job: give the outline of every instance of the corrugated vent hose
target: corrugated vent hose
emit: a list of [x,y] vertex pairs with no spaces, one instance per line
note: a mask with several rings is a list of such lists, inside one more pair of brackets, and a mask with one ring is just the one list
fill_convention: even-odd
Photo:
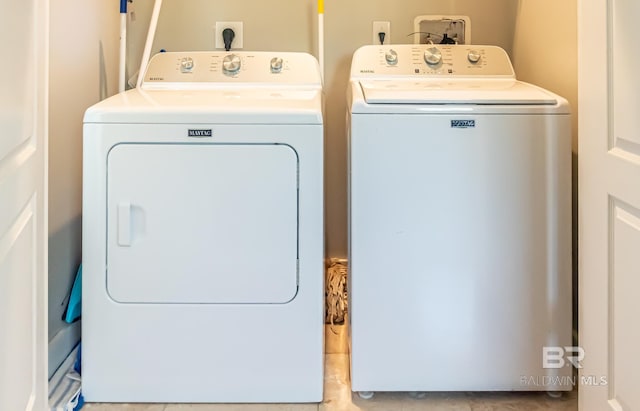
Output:
[[326,287],[325,296],[326,314],[325,323],[330,324],[340,324],[344,323],[348,308],[347,297],[347,260],[343,259],[331,258],[326,274]]

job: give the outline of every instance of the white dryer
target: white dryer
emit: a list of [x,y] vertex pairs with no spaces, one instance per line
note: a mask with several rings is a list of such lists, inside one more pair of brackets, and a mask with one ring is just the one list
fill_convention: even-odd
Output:
[[232,54],[217,52],[158,53],[149,64],[141,88],[116,95],[88,109],[84,117],[82,378],[84,398],[91,402],[320,402],[323,395],[323,140],[322,89],[317,60],[305,53],[244,52]]
[[565,99],[537,87],[516,80],[510,60],[502,48],[487,46],[394,45],[393,47],[365,46],[353,55],[348,109],[349,157],[349,218],[351,377],[353,391],[483,391],[571,390],[571,369],[558,360],[565,347],[572,346],[571,243],[571,134],[570,111]]

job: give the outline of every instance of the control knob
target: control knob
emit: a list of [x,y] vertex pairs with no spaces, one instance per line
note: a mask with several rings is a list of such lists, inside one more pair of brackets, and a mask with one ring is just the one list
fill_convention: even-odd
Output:
[[435,65],[439,64],[442,60],[442,55],[440,50],[436,47],[429,47],[424,53],[424,59],[427,64],[431,65]]
[[392,49],[390,49],[385,53],[385,57],[387,64],[392,65],[396,65],[398,61],[398,56],[396,51]]
[[230,54],[223,58],[223,69],[224,73],[229,75],[236,74],[240,70],[241,66],[241,61],[238,56],[234,54]]
[[189,57],[186,57],[181,59],[180,64],[180,69],[182,73],[186,73],[191,72],[194,66],[194,64],[193,59]]
[[481,55],[479,51],[477,50],[470,50],[468,53],[468,57],[467,55],[469,62],[470,62],[474,64],[478,63],[481,59]]
[[279,57],[275,57],[271,59],[270,64],[270,68],[272,73],[280,73],[283,67],[283,59]]

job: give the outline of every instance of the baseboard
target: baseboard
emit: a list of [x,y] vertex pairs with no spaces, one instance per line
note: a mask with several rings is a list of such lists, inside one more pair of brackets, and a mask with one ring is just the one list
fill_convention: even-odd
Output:
[[78,321],[63,328],[49,341],[48,348],[48,378],[50,379],[76,346],[80,340],[81,336],[81,321]]

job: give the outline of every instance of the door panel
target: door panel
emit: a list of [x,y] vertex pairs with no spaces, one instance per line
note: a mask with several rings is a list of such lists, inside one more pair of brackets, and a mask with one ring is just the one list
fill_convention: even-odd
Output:
[[637,131],[637,117],[628,113],[638,113],[632,109],[640,107],[640,78],[637,74],[638,62],[638,55],[640,51],[640,45],[635,34],[630,31],[637,23],[637,19],[640,14],[640,3],[636,0],[611,0],[611,18],[609,39],[611,50],[611,68],[612,100],[611,113],[613,146],[640,157],[640,135]]
[[0,66],[0,194],[0,410],[44,410],[46,406],[47,347],[46,294],[47,289],[46,246],[46,149],[48,1],[24,1],[20,2],[0,0],[0,54],[8,57]]
[[640,393],[637,389],[636,369],[637,363],[629,359],[636,358],[637,349],[640,345],[640,328],[636,326],[637,322],[637,311],[633,308],[637,307],[638,267],[640,267],[640,258],[638,254],[640,242],[640,211],[617,200],[611,200],[612,218],[610,225],[613,234],[610,248],[611,268],[609,281],[610,285],[610,293],[609,316],[612,320],[609,339],[609,356],[610,360],[609,369],[610,399],[613,409],[626,410],[635,410],[640,409]]
[[[33,25],[34,1],[24,2],[24,6],[18,7],[14,5],[8,6],[9,2],[2,1],[3,16],[0,18],[3,28],[0,38],[0,50],[7,55],[11,55],[11,61],[21,62],[21,64],[2,64],[0,71],[3,79],[2,84],[2,96],[0,96],[0,114],[3,126],[3,133],[0,139],[0,156],[4,157],[33,136],[34,118],[34,81],[20,81],[20,79],[34,79],[33,55],[34,37]],[[21,33],[21,35],[10,34],[8,33]],[[7,79],[17,79],[11,82]],[[6,8],[12,12],[5,12]]]
[[297,186],[297,156],[291,147],[283,145],[218,145],[120,144],[111,150],[108,157],[108,203],[107,288],[110,295],[116,302],[131,303],[287,303],[297,292],[297,224],[298,209]]
[[[580,371],[579,405],[581,410],[590,411],[640,409],[640,395],[637,390],[637,382],[634,358],[640,339],[637,323],[637,313],[640,308],[637,291],[640,286],[640,185],[640,134],[635,123],[640,107],[640,58],[635,26],[640,18],[640,4],[634,0],[584,0],[579,3],[579,77],[580,81],[579,142],[579,318],[580,344],[586,353]],[[607,51],[607,60],[598,63],[591,57],[596,50]]]
[[24,342],[35,341],[33,321],[29,321],[30,316],[36,317],[33,309],[34,303],[37,277],[34,253],[37,249],[34,217],[35,201],[31,200],[14,223],[0,240],[0,301],[12,309],[0,311],[0,321],[6,333],[0,341],[0,400],[4,410],[25,410],[30,409],[35,380],[36,358],[33,351],[33,346]]

